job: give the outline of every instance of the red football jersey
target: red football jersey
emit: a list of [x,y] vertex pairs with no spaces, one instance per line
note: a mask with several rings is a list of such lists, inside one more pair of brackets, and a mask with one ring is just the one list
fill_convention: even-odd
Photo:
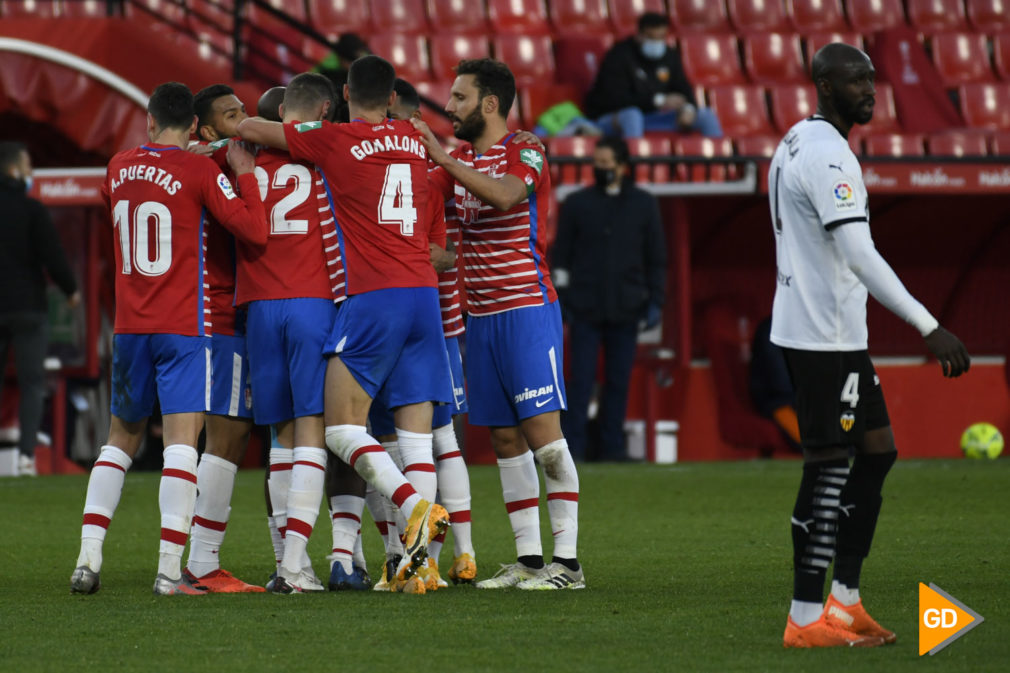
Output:
[[[444,335],[448,337],[457,336],[465,331],[462,316],[462,310],[460,296],[458,265],[461,248],[461,237],[460,220],[455,208],[455,202],[452,198],[443,207],[447,241],[451,241],[455,247],[457,255],[457,264],[438,274],[439,296]],[[435,197],[433,201],[439,200]]]
[[241,175],[242,199],[238,198],[231,184],[211,159],[172,146],[150,144],[118,153],[110,162],[101,194],[111,212],[117,243],[115,247],[116,275],[116,333],[165,333],[203,337],[209,332],[209,310],[205,270],[205,211],[237,236],[249,242],[262,244],[266,240],[267,226],[253,174]]
[[511,143],[512,132],[482,154],[476,154],[469,143],[464,143],[451,154],[462,163],[496,179],[511,174],[522,180],[528,189],[528,197],[505,213],[482,202],[454,180],[444,169],[436,168],[430,174],[432,189],[447,198],[454,196],[462,230],[462,270],[468,310],[471,315],[487,315],[517,308],[551,303],[557,299],[547,263],[546,232],[550,186],[549,168],[542,150],[535,145]]
[[283,125],[292,158],[314,162],[322,172],[330,203],[336,216],[338,239],[345,269],[347,294],[352,295],[380,289],[402,287],[436,287],[437,283],[428,248],[428,228],[424,221],[428,206],[427,154],[419,139],[420,135],[408,121],[386,121],[376,124],[356,120],[346,124],[315,122]]
[[[207,327],[210,333],[231,336],[235,335],[236,310],[234,305],[236,284],[236,242],[234,236],[211,216],[205,219],[205,247],[206,263],[205,267],[206,289],[210,311]],[[233,139],[223,139],[210,144],[217,149],[209,156],[235,187],[236,181],[227,160],[227,146]],[[201,145],[209,144],[201,141]]]
[[276,149],[258,148],[255,171],[270,230],[266,247],[250,246],[240,242],[237,246],[237,283],[236,304],[242,305],[250,301],[295,298],[332,298],[319,219],[330,217],[327,198],[315,169],[309,164],[293,161],[287,153]]

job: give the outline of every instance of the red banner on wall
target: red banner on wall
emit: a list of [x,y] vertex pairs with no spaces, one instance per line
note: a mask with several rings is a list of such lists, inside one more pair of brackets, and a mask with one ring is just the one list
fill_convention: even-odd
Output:
[[102,205],[100,191],[106,172],[104,168],[68,168],[66,169],[38,169],[33,172],[34,181],[30,196],[39,200],[48,206]]

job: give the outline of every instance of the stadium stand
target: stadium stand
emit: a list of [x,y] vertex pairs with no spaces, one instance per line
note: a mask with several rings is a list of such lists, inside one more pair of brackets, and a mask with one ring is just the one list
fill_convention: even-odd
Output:
[[981,133],[955,132],[949,132],[940,134],[932,134],[927,141],[930,156],[945,157],[980,157],[988,155],[987,141],[986,136]]
[[343,32],[355,32],[362,35],[370,34],[370,0],[308,0],[309,14],[313,26],[320,32],[334,38]]
[[731,137],[743,137],[755,135],[771,135],[775,133],[769,118],[764,88],[756,85],[720,85],[708,90],[708,105],[718,117],[725,133]]
[[682,62],[687,76],[693,85],[707,87],[722,84],[744,83],[745,79],[739,62],[737,38],[731,34],[692,34],[681,36],[679,43]]
[[607,4],[606,0],[551,0],[548,9],[550,18],[550,22],[555,34],[566,32],[589,35],[608,34],[612,31]]
[[453,69],[461,60],[488,57],[492,53],[486,36],[482,34],[454,33],[440,33],[437,38],[430,42],[432,71],[435,79],[451,79],[455,77]]
[[728,12],[731,24],[739,34],[744,34],[788,30],[789,26],[786,18],[786,14],[781,0],[726,0]]
[[556,74],[558,81],[574,85],[580,91],[579,102],[591,88],[605,53],[613,43],[614,39],[611,35],[597,35],[595,36],[563,36],[556,39],[554,43]]
[[376,35],[380,35],[388,33],[425,34],[429,32],[426,12],[423,0],[386,0],[382,2],[371,2],[371,14],[373,29]]
[[854,46],[865,51],[864,38],[858,33],[849,31],[839,32],[813,33],[805,37],[804,41],[808,62],[819,49],[828,44],[835,42],[840,42]]
[[1010,12],[1005,0],[966,0],[967,17],[975,30],[990,34],[1010,30]]
[[865,152],[867,156],[913,157],[926,155],[922,136],[917,134],[880,134],[867,136],[864,140]]
[[993,60],[996,71],[1001,79],[1005,81],[1010,81],[1010,32],[993,36]]
[[813,85],[802,84],[770,86],[771,113],[775,128],[781,133],[785,133],[792,125],[816,111],[816,91]]
[[745,67],[751,81],[760,84],[768,84],[807,81],[808,77],[804,65],[799,36],[792,33],[756,33],[743,37],[743,50]]
[[995,81],[993,71],[989,63],[987,38],[983,35],[974,33],[942,33],[934,36],[931,40],[933,61],[945,87],[954,88],[962,84]]
[[669,11],[672,23],[676,31],[680,33],[716,33],[729,32],[731,29],[724,3],[707,0],[669,0]]
[[959,88],[959,97],[962,115],[969,127],[1005,130],[1010,130],[1010,84],[1001,84],[972,84],[964,85]]
[[967,26],[963,0],[906,0],[908,20],[913,27],[925,33],[930,34],[939,32],[964,30]]
[[905,15],[901,0],[847,0],[847,8],[846,13],[852,28],[861,33],[867,34],[905,23]]
[[653,12],[663,14],[667,12],[666,2],[662,0],[609,0],[609,14],[616,38],[621,39],[637,31],[637,22],[639,17],[646,12]]
[[551,32],[544,0],[487,0],[488,14],[493,33],[507,33],[529,35],[546,35]]
[[555,71],[552,44],[549,35],[522,35],[504,34],[495,37],[492,44],[496,58],[508,63],[515,77],[517,87],[553,80]]
[[737,154],[741,156],[750,157],[764,157],[768,158],[772,157],[779,142],[779,135],[772,136],[765,135],[763,136],[749,136],[737,138],[735,142]]
[[840,32],[848,30],[841,4],[841,0],[786,0],[787,13],[791,23],[797,32],[804,34],[834,32]]
[[440,32],[445,31],[456,33],[479,34],[486,35],[490,27],[488,20],[486,7],[483,2],[479,3],[471,3],[460,0],[427,0],[427,15],[431,26]]

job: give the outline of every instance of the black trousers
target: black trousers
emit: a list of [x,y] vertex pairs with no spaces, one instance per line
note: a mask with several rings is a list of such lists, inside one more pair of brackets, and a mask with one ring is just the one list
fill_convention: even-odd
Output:
[[[576,460],[597,459],[607,461],[623,460],[627,457],[624,430],[630,380],[637,345],[637,323],[594,323],[572,316],[569,320],[570,375],[566,385],[568,396],[568,409],[564,418],[564,431],[571,453]],[[587,429],[588,409],[596,379],[598,354],[602,345],[604,360],[604,379],[598,416],[599,426],[599,453],[591,456],[592,442]]]
[[45,313],[33,312],[0,313],[0,369],[5,379],[10,346],[14,347],[14,359],[20,395],[19,419],[20,435],[19,450],[24,455],[33,456],[43,413],[43,403],[45,392],[45,377],[44,364],[47,348],[48,317]]

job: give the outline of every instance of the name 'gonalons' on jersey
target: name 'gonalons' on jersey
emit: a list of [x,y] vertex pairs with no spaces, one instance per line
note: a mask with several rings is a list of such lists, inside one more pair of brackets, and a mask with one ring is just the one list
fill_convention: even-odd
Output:
[[867,349],[866,305],[868,290],[850,269],[834,239],[833,230],[846,224],[869,221],[867,194],[858,160],[837,128],[824,118],[813,116],[794,125],[778,146],[771,163],[769,175],[769,195],[776,243],[777,283],[774,301],[771,340],[779,346],[814,351],[853,351]]

